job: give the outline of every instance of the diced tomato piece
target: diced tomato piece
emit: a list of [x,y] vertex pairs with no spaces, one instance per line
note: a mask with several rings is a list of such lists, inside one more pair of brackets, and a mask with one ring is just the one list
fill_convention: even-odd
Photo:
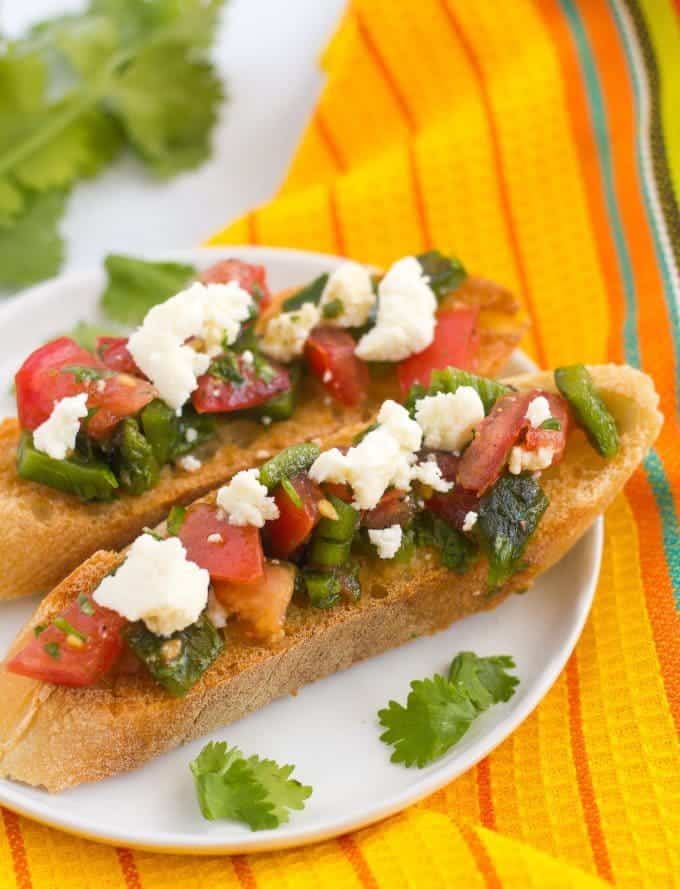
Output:
[[547,392],[540,392],[548,400],[552,417],[559,421],[561,429],[557,430],[544,429],[527,426],[523,445],[529,450],[536,450],[541,447],[550,446],[554,450],[552,465],[559,462],[562,458],[566,445],[570,422],[570,414],[567,401],[561,395]]
[[[196,504],[188,510],[180,530],[179,537],[187,552],[187,558],[209,572],[212,580],[239,583],[253,583],[262,578],[264,569],[264,559],[259,529],[251,525],[239,526],[230,524],[220,513],[217,507],[209,504]],[[213,534],[220,534],[221,541],[213,542],[208,539]]]
[[266,561],[262,578],[255,583],[245,584],[216,582],[213,587],[215,595],[227,612],[236,616],[242,624],[247,634],[258,641],[266,643],[275,641],[283,636],[286,613],[294,591],[296,568],[289,563],[274,563]]
[[333,397],[348,407],[355,407],[367,396],[369,381],[368,369],[365,363],[355,355],[356,343],[350,334],[343,329],[327,326],[321,326],[312,330],[305,344],[305,355],[310,369]]
[[136,415],[140,410],[157,397],[157,391],[151,383],[128,374],[117,374],[104,379],[100,392],[97,382],[88,384],[89,395],[87,404],[94,412],[87,421],[87,434],[98,441],[108,437],[121,420],[127,417]]
[[[537,388],[528,392],[507,394],[498,400],[490,413],[477,428],[475,437],[461,458],[458,476],[459,483],[465,488],[481,495],[498,479],[508,458],[511,448],[519,442],[525,430],[531,429],[526,414],[529,403],[536,397],[542,395],[549,398],[551,408],[559,412],[559,420],[566,416],[566,404],[563,409],[556,400],[560,398]],[[557,438],[551,437],[550,442],[556,446],[560,458],[564,449],[568,427],[568,418],[556,434]],[[537,430],[531,433],[534,448],[537,441],[545,439],[544,430]]]
[[192,393],[192,401],[197,413],[225,413],[255,407],[262,404],[290,388],[291,383],[289,374],[283,366],[272,361],[268,362],[274,370],[274,376],[267,380],[259,376],[255,367],[245,362],[242,356],[238,356],[239,375],[243,378],[243,382],[236,383],[213,376],[208,372],[198,379],[198,388]]
[[[115,612],[100,606],[89,597],[81,597],[79,601],[72,603],[55,622],[50,624],[21,650],[11,658],[7,665],[7,671],[47,682],[72,687],[84,687],[94,685],[108,672],[120,656],[123,649],[123,639],[121,631],[127,621]],[[75,633],[67,632],[72,627]]]
[[102,367],[101,362],[94,356],[79,346],[71,338],[63,337],[46,344],[34,351],[26,360],[15,376],[17,404],[20,424],[24,429],[33,430],[43,423],[51,414],[56,401],[85,392],[87,387],[85,382],[79,383],[72,373],[62,372],[65,367],[73,366]]
[[414,383],[429,384],[432,371],[451,366],[466,370],[474,370],[480,342],[477,326],[480,311],[478,306],[471,306],[438,312],[433,342],[422,351],[409,357],[400,363],[398,369],[399,382],[402,393],[406,394]]
[[271,295],[266,280],[266,271],[264,266],[251,264],[235,259],[227,259],[218,262],[203,272],[198,279],[203,283],[226,283],[234,281],[256,298],[259,302],[260,311],[266,309],[271,302]]
[[411,500],[405,496],[403,491],[396,489],[391,489],[384,494],[376,507],[363,513],[361,524],[368,529],[384,529],[396,525],[406,526],[413,514],[413,508]]
[[307,540],[320,518],[317,504],[323,497],[323,493],[318,485],[313,482],[306,473],[302,473],[289,480],[301,500],[301,505],[297,507],[286,491],[279,485],[275,490],[273,495],[279,510],[279,517],[266,524],[272,556],[284,559]]
[[128,349],[128,339],[124,337],[97,337],[96,351],[102,362],[113,371],[134,375],[144,379],[147,378],[138,367]]

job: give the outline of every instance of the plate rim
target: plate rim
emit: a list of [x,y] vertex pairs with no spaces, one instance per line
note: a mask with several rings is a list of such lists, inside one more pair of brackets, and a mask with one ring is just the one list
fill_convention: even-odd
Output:
[[[435,769],[416,783],[382,800],[361,813],[331,819],[317,827],[312,825],[278,835],[273,831],[246,834],[242,839],[221,841],[208,834],[202,843],[196,837],[181,839],[187,835],[167,833],[168,839],[159,841],[127,835],[122,831],[91,830],[75,815],[56,819],[44,814],[40,800],[26,802],[21,800],[22,786],[0,778],[0,804],[14,812],[46,826],[96,842],[156,853],[186,855],[247,854],[307,846],[369,826],[405,809],[454,780],[488,755],[522,724],[551,689],[571,656],[591,609],[600,573],[604,539],[604,518],[599,516],[582,539],[590,538],[592,564],[587,582],[579,592],[578,609],[571,629],[558,654],[539,675],[531,692],[504,719],[478,738],[465,753]],[[273,256],[293,262],[313,259],[335,265],[345,260],[337,255],[282,247],[225,245],[182,249],[141,251],[135,255],[153,259],[195,260],[199,257],[234,255],[264,262]],[[84,281],[101,272],[101,266],[71,271],[40,283],[7,298],[0,307],[0,320],[24,309],[27,301],[41,298],[45,290],[67,279]],[[536,367],[523,352],[516,350],[515,355],[530,370]]]

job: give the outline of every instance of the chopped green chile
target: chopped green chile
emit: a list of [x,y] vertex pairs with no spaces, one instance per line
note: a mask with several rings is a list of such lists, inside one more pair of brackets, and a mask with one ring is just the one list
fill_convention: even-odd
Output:
[[140,416],[141,428],[152,449],[157,461],[161,466],[186,454],[211,438],[216,428],[215,418],[209,415],[199,415],[193,412],[191,408],[185,407],[180,417],[171,408],[159,399],[155,399],[142,410]]
[[80,611],[84,614],[91,616],[95,614],[95,609],[93,604],[90,598],[87,595],[80,593],[77,600]]
[[555,382],[560,392],[568,401],[594,447],[604,458],[611,458],[617,453],[619,446],[619,435],[615,421],[595,387],[592,377],[583,363],[559,368],[554,371]]
[[334,495],[330,495],[326,498],[330,502],[338,515],[338,519],[332,519],[325,517],[320,520],[315,531],[315,536],[328,541],[333,541],[342,543],[351,542],[359,522],[359,512],[353,507]]
[[479,502],[478,519],[475,530],[489,561],[488,585],[490,593],[503,585],[511,576],[524,567],[522,558],[528,542],[549,504],[549,500],[532,474],[524,473],[519,475],[503,475]]
[[339,579],[333,573],[327,573],[311,571],[305,571],[303,575],[306,590],[309,600],[313,607],[320,609],[328,609],[339,603],[342,599],[342,586]]
[[52,487],[78,497],[84,501],[109,501],[115,497],[119,484],[115,475],[103,462],[96,460],[82,460],[76,456],[65,460],[56,460],[37,450],[34,445],[32,435],[25,432],[21,438],[17,455],[17,469],[19,476],[25,479]]
[[418,384],[413,385],[410,390],[405,403],[406,407],[413,415],[416,401],[422,398],[440,393],[453,393],[463,386],[469,386],[477,392],[484,406],[485,414],[489,413],[497,400],[511,391],[510,387],[504,385],[496,381],[485,378],[457,368],[449,367],[433,371],[428,387]]
[[183,697],[192,688],[223,650],[224,643],[221,635],[204,612],[197,622],[167,638],[160,637],[150,632],[142,622],[135,623],[128,627],[125,632],[128,645],[134,653],[145,665],[155,680],[173,697]]
[[439,300],[460,286],[467,277],[467,273],[461,262],[456,257],[449,257],[436,250],[431,250],[416,256],[424,272],[429,277],[429,285]]
[[281,487],[293,504],[295,506],[299,509],[303,506],[302,500],[292,484],[288,478],[284,478],[281,483]]
[[268,417],[273,421],[280,421],[288,419],[292,416],[296,408],[299,396],[300,386],[302,376],[301,369],[299,364],[295,364],[288,367],[288,371],[291,382],[290,388],[269,400],[262,405],[256,410],[256,414],[261,417]]
[[349,559],[351,547],[351,540],[343,542],[327,540],[316,534],[312,538],[307,554],[307,558],[310,564],[318,568],[325,569],[338,568],[343,566]]
[[309,469],[320,453],[320,447],[312,443],[301,443],[287,448],[263,464],[259,471],[259,481],[271,491],[285,479],[290,478]]
[[118,445],[114,461],[119,479],[123,488],[134,495],[138,495],[152,488],[157,484],[160,474],[160,466],[151,444],[141,431],[139,425],[135,420],[129,418],[122,421],[117,434],[118,440]]
[[427,511],[425,511],[416,516],[413,530],[416,546],[431,546],[439,551],[442,565],[460,575],[464,574],[477,555],[477,548],[464,534],[451,526],[447,522]]
[[287,312],[294,311],[301,308],[305,303],[319,304],[321,297],[329,278],[329,274],[322,274],[307,285],[296,292],[286,299],[282,304],[282,309]]

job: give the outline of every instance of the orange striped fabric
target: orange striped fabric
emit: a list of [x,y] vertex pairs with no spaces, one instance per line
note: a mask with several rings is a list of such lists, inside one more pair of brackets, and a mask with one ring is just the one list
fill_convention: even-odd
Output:
[[592,613],[566,670],[532,716],[486,760],[428,799],[379,825],[308,848],[266,855],[181,859],[101,846],[48,829],[4,810],[0,827],[0,887],[110,887],[114,889],[314,887],[541,887],[669,887],[680,885],[680,653],[677,609],[680,593],[678,401],[680,221],[677,204],[680,76],[680,2],[676,0],[479,0],[353,0],[322,59],[327,82],[285,182],[276,198],[219,232],[211,242],[292,246],[337,253],[380,265],[435,245],[460,254],[467,266],[507,284],[521,296],[534,324],[524,348],[544,366],[577,360],[630,362],[654,374],[667,422],[657,447],[607,514],[602,572]]

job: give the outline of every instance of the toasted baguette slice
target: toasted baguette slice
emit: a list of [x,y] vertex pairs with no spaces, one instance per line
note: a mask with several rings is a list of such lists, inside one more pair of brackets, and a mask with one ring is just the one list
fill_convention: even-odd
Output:
[[[318,438],[323,448],[352,441],[355,425],[369,422],[384,398],[400,396],[394,373],[390,378],[372,381],[367,400],[359,408],[349,409],[330,399],[318,381],[307,377],[296,412],[290,420],[266,427],[256,421],[239,419],[220,424],[219,436],[198,455],[203,461],[200,470],[191,473],[168,466],[163,468],[159,485],[139,497],[124,494],[111,503],[86,504],[60,491],[19,478],[16,471],[16,452],[20,431],[16,419],[0,421],[0,565],[0,600],[20,597],[49,590],[99,548],[118,549],[129,543],[145,526],[157,524],[174,503],[187,503],[230,478],[237,471],[258,465],[271,455],[296,442]],[[524,333],[525,324],[518,314],[518,304],[508,291],[484,279],[470,278],[446,300],[448,304],[480,305],[480,334],[479,373],[492,377],[500,371]],[[274,302],[272,312],[287,294],[281,293]]]
[[[0,736],[0,775],[55,791],[127,771],[168,750],[237,719],[306,684],[399,645],[417,635],[432,633],[471,613],[494,607],[512,592],[526,587],[537,575],[557,562],[616,496],[656,439],[663,419],[657,409],[658,398],[650,378],[630,367],[607,365],[590,368],[594,381],[618,423],[622,447],[610,462],[598,456],[579,429],[571,432],[563,462],[543,474],[542,485],[551,502],[526,551],[527,567],[491,598],[483,595],[487,566],[483,559],[462,578],[441,567],[431,551],[421,549],[407,566],[373,559],[362,567],[362,597],[359,603],[322,611],[290,605],[284,640],[273,649],[230,638],[222,655],[184,699],[172,699],[145,674],[119,675],[98,687],[73,691],[11,674],[0,666],[0,699],[4,703]],[[13,652],[30,638],[33,626],[53,619],[78,593],[93,591],[106,573],[123,558],[119,553],[97,552],[47,597],[15,643]],[[542,387],[554,391],[552,373],[536,373],[507,380],[519,388]]]

